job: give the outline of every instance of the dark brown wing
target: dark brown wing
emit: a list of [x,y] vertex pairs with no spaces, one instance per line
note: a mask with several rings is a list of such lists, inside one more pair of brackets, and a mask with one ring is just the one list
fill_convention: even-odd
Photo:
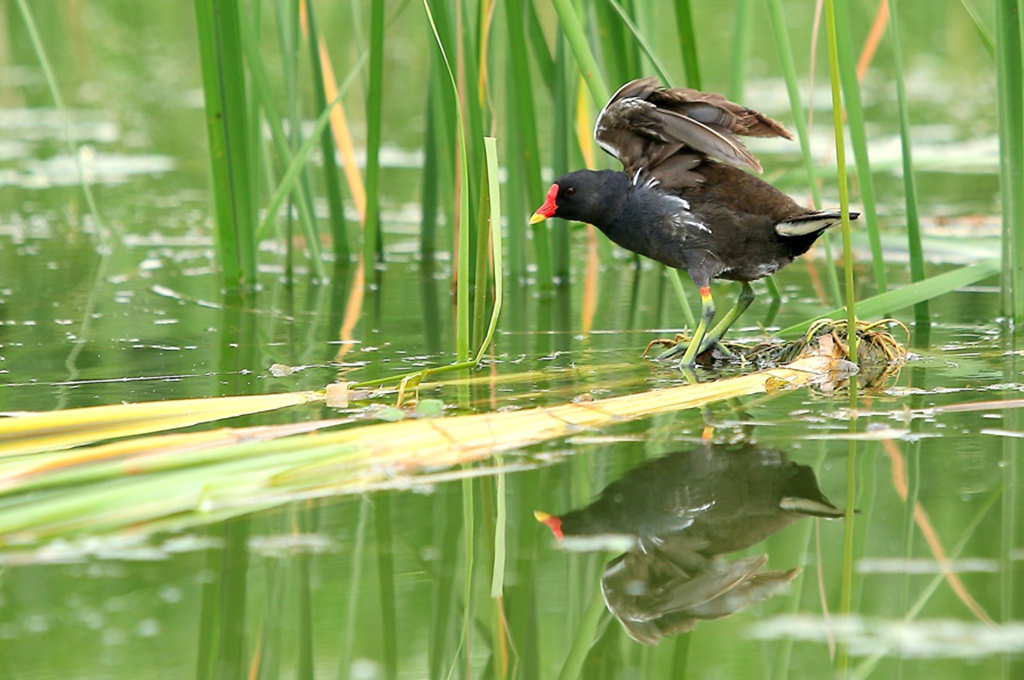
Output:
[[782,124],[759,112],[732,102],[718,93],[706,93],[688,88],[676,88],[672,89],[658,88],[650,94],[649,101],[660,108],[684,115],[699,121],[719,131],[728,131],[737,135],[759,137],[780,137],[792,139],[792,135],[786,130]]
[[676,187],[691,186],[701,181],[700,175],[692,171],[704,157],[711,157],[736,166],[760,172],[762,167],[736,135],[791,137],[782,125],[762,114],[729,101],[720,95],[685,88],[667,89],[660,87],[656,78],[649,77],[632,81],[619,89],[600,113],[595,128],[595,138],[603,149],[620,160],[628,173],[644,172],[664,183]]

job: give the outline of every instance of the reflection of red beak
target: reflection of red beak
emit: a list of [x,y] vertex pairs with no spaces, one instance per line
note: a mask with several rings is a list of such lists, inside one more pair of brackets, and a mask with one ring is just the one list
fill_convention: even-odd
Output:
[[553,216],[557,209],[556,200],[559,188],[557,184],[552,184],[548,192],[544,203],[533,215],[530,220],[530,224],[535,224]]
[[552,531],[556,539],[561,540],[563,539],[563,534],[561,526],[561,518],[549,514],[541,511],[535,511],[534,514],[535,518],[540,522],[548,526]]

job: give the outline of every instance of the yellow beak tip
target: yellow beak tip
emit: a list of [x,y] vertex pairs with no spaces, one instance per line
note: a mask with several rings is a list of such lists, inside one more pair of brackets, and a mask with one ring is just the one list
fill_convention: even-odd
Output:
[[548,513],[546,513],[538,510],[533,513],[535,517],[538,521],[544,523],[552,516]]
[[529,221],[529,224],[536,224],[543,221],[548,217],[538,212],[533,214]]

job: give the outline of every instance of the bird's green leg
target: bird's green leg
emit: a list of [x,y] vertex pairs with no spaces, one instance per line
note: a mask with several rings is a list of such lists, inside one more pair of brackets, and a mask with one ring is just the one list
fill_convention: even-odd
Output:
[[[701,286],[700,290],[702,305],[701,318],[688,345],[681,361],[681,367],[693,367],[695,358],[699,354],[698,349],[704,344],[704,340],[715,314],[715,307],[709,286]],[[656,360],[665,360],[673,358],[684,351],[683,343],[679,343],[658,356]]]
[[712,347],[721,340],[734,322],[748,309],[755,297],[754,291],[748,282],[741,282],[741,292],[735,304],[715,327],[706,335],[698,352],[699,354]]

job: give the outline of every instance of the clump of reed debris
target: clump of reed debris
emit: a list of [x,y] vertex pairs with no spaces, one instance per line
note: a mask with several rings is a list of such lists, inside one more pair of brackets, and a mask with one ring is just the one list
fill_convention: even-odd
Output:
[[908,356],[908,349],[890,333],[890,327],[898,326],[910,335],[905,326],[897,321],[890,319],[873,322],[856,322],[856,360],[851,359],[849,329],[847,320],[822,319],[814,323],[802,337],[791,341],[770,341],[753,344],[725,343],[725,352],[715,351],[715,359],[760,369],[778,367],[810,355],[824,356],[849,364],[850,373],[858,373],[861,388],[881,388],[897,375]]

